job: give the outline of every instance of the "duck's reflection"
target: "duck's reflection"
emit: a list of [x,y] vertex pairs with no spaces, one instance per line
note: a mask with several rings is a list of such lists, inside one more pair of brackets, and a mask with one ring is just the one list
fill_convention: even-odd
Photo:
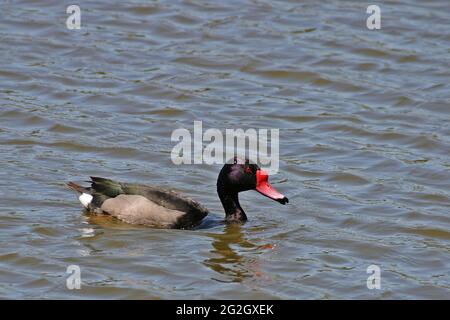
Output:
[[[196,230],[203,230],[207,228],[222,228],[223,232],[208,232],[204,233],[211,241],[212,248],[209,255],[211,257],[203,261],[203,264],[215,272],[218,276],[211,279],[222,282],[241,282],[247,279],[256,277],[261,280],[267,280],[271,278],[261,271],[261,259],[260,254],[275,247],[271,244],[259,245],[247,239],[246,234],[253,231],[257,231],[257,228],[247,228],[238,223],[226,224],[222,222],[212,221],[209,223],[204,223]],[[149,228],[136,225],[132,226],[106,215],[96,215],[86,214],[85,217],[88,224],[99,227],[99,230],[106,229],[112,229]],[[85,240],[92,240],[92,238],[83,236],[83,232],[81,238],[91,251],[99,251],[94,249],[91,241],[87,241],[87,245]],[[104,232],[95,229],[91,229],[94,237]],[[258,242],[257,238],[253,241]]]
[[83,211],[83,216],[85,220],[88,224],[97,226],[103,229],[112,229],[123,230],[138,229],[149,228],[141,225],[136,225],[128,224],[107,214],[93,214],[87,211]]
[[223,282],[242,282],[244,279],[262,275],[257,255],[260,247],[247,240],[245,237],[240,224],[228,224],[224,226],[224,233],[208,233],[208,236],[212,238],[212,248],[211,253],[215,256],[204,261],[204,265],[208,267],[222,276],[222,277],[212,279]]

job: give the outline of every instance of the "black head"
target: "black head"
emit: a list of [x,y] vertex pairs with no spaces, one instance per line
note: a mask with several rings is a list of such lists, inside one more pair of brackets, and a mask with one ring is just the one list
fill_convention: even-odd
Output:
[[225,164],[219,174],[217,182],[218,191],[232,194],[236,194],[243,191],[251,190],[255,190],[267,197],[272,199],[282,204],[289,203],[288,198],[277,191],[268,183],[268,174],[257,165],[250,163],[247,159],[245,162],[235,158],[233,163],[229,164]]

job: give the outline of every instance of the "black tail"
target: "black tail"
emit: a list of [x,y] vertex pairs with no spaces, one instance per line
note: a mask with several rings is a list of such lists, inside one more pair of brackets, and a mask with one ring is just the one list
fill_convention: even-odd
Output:
[[81,194],[82,193],[90,193],[90,188],[86,188],[76,184],[77,183],[72,182],[68,182],[67,185],[69,188]]

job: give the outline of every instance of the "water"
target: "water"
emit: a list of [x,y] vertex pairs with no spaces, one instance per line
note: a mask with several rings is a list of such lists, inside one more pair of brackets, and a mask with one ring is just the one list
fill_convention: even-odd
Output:
[[[450,37],[448,1],[381,1],[382,29],[374,32],[366,29],[366,4],[358,1],[171,1],[76,1],[82,10],[81,30],[66,29],[66,6],[59,1],[1,1],[0,19],[0,298],[161,299],[173,298],[296,299],[387,299],[450,298],[449,264],[450,258],[449,207],[450,155]],[[280,128],[280,173],[271,178],[277,188],[289,197],[290,203],[284,207],[251,191],[241,195],[241,203],[251,220],[243,226],[227,226],[220,223],[224,213],[215,193],[215,181],[221,166],[193,165],[174,166],[170,160],[171,132],[177,128],[192,129],[194,120],[203,121],[203,128]],[[84,214],[74,194],[64,186],[68,180],[82,182],[91,175],[174,188],[200,201],[212,211],[204,225],[196,230],[162,230],[127,225],[113,220]],[[81,267],[82,290],[67,290],[65,269],[73,264]],[[368,290],[366,267],[374,264],[381,268],[381,290]]]

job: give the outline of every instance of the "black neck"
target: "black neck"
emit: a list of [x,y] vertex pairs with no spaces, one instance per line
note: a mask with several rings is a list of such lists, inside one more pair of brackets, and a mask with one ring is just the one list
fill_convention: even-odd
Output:
[[226,189],[218,185],[217,191],[220,199],[224,208],[226,216],[226,221],[231,222],[243,222],[247,221],[247,217],[240,205],[238,197],[238,193]]

